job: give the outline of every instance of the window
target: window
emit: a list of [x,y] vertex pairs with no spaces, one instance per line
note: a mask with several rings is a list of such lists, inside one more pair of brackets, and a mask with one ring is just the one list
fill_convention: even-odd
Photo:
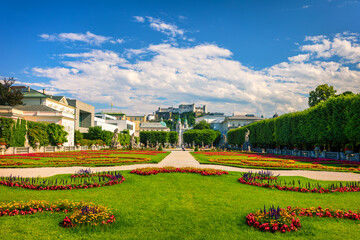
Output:
[[137,120],[135,116],[134,120],[136,121]]
[[129,124],[127,124],[127,129],[132,130],[133,130],[133,125]]

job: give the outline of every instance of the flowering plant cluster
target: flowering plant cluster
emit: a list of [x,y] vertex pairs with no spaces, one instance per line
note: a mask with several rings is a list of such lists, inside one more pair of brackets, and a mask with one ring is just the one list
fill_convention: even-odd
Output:
[[339,171],[343,171],[360,172],[360,163],[356,162],[348,161],[344,160],[324,159],[319,158],[315,159],[307,157],[293,156],[283,156],[268,154],[249,153],[231,152],[194,152],[200,154],[211,157],[212,156],[235,156],[232,158],[214,158],[208,159],[208,161],[216,163],[235,165],[238,165],[246,167],[273,168],[280,169],[284,168],[291,169],[303,169],[316,170]]
[[25,215],[44,212],[46,211],[54,213],[56,212],[73,213],[70,217],[66,216],[60,223],[61,226],[66,227],[84,226],[86,225],[93,226],[110,224],[114,222],[115,218],[113,214],[104,206],[94,204],[90,202],[74,202],[67,200],[60,200],[56,202],[52,203],[48,201],[31,200],[25,203],[21,201],[16,201],[8,203],[0,202],[0,216],[6,216]]
[[188,168],[186,168],[185,168],[163,167],[165,168],[142,168],[133,170],[130,172],[135,174],[142,175],[155,175],[159,173],[172,173],[176,172],[181,173],[196,173],[200,174],[204,176],[215,175],[220,175],[227,174],[229,173],[225,171],[221,171],[213,169],[203,169],[187,167]]
[[246,218],[246,223],[251,226],[263,231],[274,232],[280,232],[284,233],[287,232],[296,231],[302,226],[298,217],[306,216],[311,217],[318,217],[341,218],[355,220],[360,220],[360,213],[357,213],[350,210],[346,211],[341,210],[337,210],[326,208],[317,207],[304,208],[296,207],[292,208],[291,205],[284,209],[272,207],[267,211],[264,205],[264,210],[260,209],[255,213],[249,213]]
[[268,177],[261,173],[255,173],[249,172],[243,174],[243,176],[238,179],[239,183],[250,185],[267,188],[275,189],[283,191],[290,191],[308,193],[308,192],[315,193],[324,193],[347,192],[360,192],[360,182],[350,182],[335,184],[331,184],[324,188],[319,183],[315,184],[308,183],[302,183],[299,179],[297,182],[293,181],[287,181],[289,182],[278,180],[278,176],[274,177],[275,176]]
[[0,177],[0,185],[11,187],[17,187],[26,189],[37,190],[60,190],[83,189],[92,188],[105,186],[109,186],[117,184],[121,184],[125,179],[121,174],[115,171],[113,172],[109,171],[107,172],[97,173],[92,175],[88,177],[81,174],[76,174],[72,175],[69,181],[62,179],[49,180],[37,178],[32,178],[12,177],[14,176],[6,177]]
[[[108,150],[103,150],[101,151],[83,151],[69,152],[47,153],[33,153],[29,154],[7,155],[0,156],[0,167],[19,166],[63,166],[86,165],[103,165],[101,166],[127,163],[146,162],[151,161],[151,158],[145,156],[155,156],[161,153],[165,153],[166,152],[148,151],[130,151]],[[126,156],[131,154],[134,155],[145,155],[144,157],[132,156]]]

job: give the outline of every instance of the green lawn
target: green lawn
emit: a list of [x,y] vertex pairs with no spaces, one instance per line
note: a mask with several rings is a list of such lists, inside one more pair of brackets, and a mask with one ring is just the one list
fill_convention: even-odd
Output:
[[167,156],[171,152],[145,151],[107,150],[91,151],[86,151],[58,152],[56,153],[39,153],[18,155],[0,156],[0,168],[15,168],[38,167],[57,167],[80,166],[87,166],[91,167],[100,166],[107,166],[126,165],[146,163],[158,163]]
[[298,159],[284,156],[270,155],[258,153],[227,152],[219,152],[219,154],[231,154],[229,155],[210,155],[213,154],[218,154],[215,152],[191,152],[192,156],[201,163],[207,164],[224,165],[244,168],[261,169],[267,169],[304,170],[327,171],[352,172],[356,173],[360,173],[360,164],[356,162],[353,162],[350,164],[345,161],[331,160],[326,160],[323,164],[321,159],[314,159],[308,158],[306,162],[300,158]]
[[[359,221],[339,219],[313,218],[300,218],[303,226],[297,233],[264,233],[245,225],[245,218],[248,213],[270,205],[285,207],[290,205],[304,207],[318,206],[348,210],[360,211],[360,200],[359,193],[340,193],[326,194],[287,192],[244,185],[237,182],[241,174],[232,172],[228,175],[218,176],[203,176],[199,174],[183,173],[172,173],[147,176],[140,176],[123,171],[126,181],[122,184],[98,188],[88,189],[56,191],[37,191],[0,186],[0,200],[6,202],[17,200],[27,201],[32,199],[54,201],[61,199],[68,199],[74,201],[89,201],[110,207],[118,220],[112,226],[106,227],[63,229],[58,224],[66,214],[59,214],[42,213],[26,216],[0,217],[0,231],[3,239],[247,239],[310,239],[357,239],[360,233]],[[310,180],[298,177],[281,177],[286,180],[295,179]]]

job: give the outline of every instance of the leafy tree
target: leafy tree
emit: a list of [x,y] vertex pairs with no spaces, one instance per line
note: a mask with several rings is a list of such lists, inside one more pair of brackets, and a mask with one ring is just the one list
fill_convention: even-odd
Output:
[[197,129],[199,130],[206,129],[210,129],[210,124],[208,123],[204,120],[201,121],[194,125],[193,129]]
[[114,134],[110,131],[102,130],[103,129],[99,126],[94,126],[96,127],[89,127],[88,131],[89,132],[84,134],[84,138],[91,140],[101,140],[108,145],[110,145],[113,135]]
[[338,95],[336,95],[336,97],[341,96],[355,95],[354,94],[354,93],[350,91],[346,91]]
[[97,126],[93,127],[89,127],[88,129],[88,133],[87,133],[83,136],[87,139],[94,140],[101,139],[102,135],[102,128],[100,126]]
[[175,131],[170,131],[172,132],[168,132],[169,138],[168,136],[169,142],[169,143],[173,144],[177,143],[178,139],[178,133]]
[[46,146],[50,143],[49,138],[48,127],[48,123],[36,122],[27,121],[28,130],[28,134],[29,140],[30,145],[34,146],[35,141],[39,141],[41,146]]
[[215,142],[220,136],[220,132],[218,131],[213,130],[209,129],[203,129],[201,130],[197,129],[193,129],[195,130],[191,130],[184,132],[183,136],[184,140],[185,143],[192,144],[193,142],[194,141],[196,145],[201,145],[203,142],[204,144],[205,145],[210,145],[210,144]]
[[322,101],[324,101],[330,98],[335,96],[336,91],[333,86],[328,86],[328,84],[322,84],[324,85],[319,85],[315,90],[315,91],[310,91],[308,101],[309,107],[312,107],[316,105]]
[[75,136],[74,134],[75,142],[76,143],[81,143],[81,142],[83,138],[83,134],[79,131],[81,130],[75,130]]
[[15,82],[14,78],[10,77],[12,78],[5,78],[1,81],[0,82],[0,105],[6,105],[13,106],[23,104],[22,99],[23,99],[23,95],[20,90],[13,89],[12,86]]
[[48,131],[50,143],[53,145],[55,145],[58,143],[62,143],[67,142],[67,138],[65,137],[69,134],[64,130],[64,126],[57,124],[53,123],[49,123],[51,124],[48,124]]

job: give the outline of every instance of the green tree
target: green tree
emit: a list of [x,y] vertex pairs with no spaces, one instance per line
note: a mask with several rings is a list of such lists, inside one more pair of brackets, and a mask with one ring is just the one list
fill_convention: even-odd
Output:
[[335,96],[336,91],[333,86],[328,86],[328,84],[322,84],[324,85],[319,85],[315,90],[310,92],[309,94],[308,103],[309,107],[312,107],[316,105],[322,101],[324,101],[330,98]]
[[75,143],[81,143],[81,142],[83,138],[83,134],[79,131],[81,130],[75,130],[74,139],[75,139]]
[[178,139],[178,133],[175,131],[170,131],[172,132],[168,132],[169,138],[168,136],[169,142],[169,143],[173,144],[177,143]]
[[15,90],[17,89],[12,88],[12,86],[15,82],[14,78],[10,77],[12,78],[5,78],[1,81],[0,82],[0,105],[6,105],[13,106],[23,104],[22,99],[23,99],[23,95],[20,90]]
[[208,123],[204,120],[201,121],[194,125],[193,129],[203,130],[204,129],[210,129],[210,124]]
[[48,124],[48,129],[47,127],[50,142],[52,145],[56,145],[58,143],[62,143],[67,142],[67,138],[65,137],[69,134],[64,130],[64,126],[57,124],[53,123],[49,123],[51,124]]

